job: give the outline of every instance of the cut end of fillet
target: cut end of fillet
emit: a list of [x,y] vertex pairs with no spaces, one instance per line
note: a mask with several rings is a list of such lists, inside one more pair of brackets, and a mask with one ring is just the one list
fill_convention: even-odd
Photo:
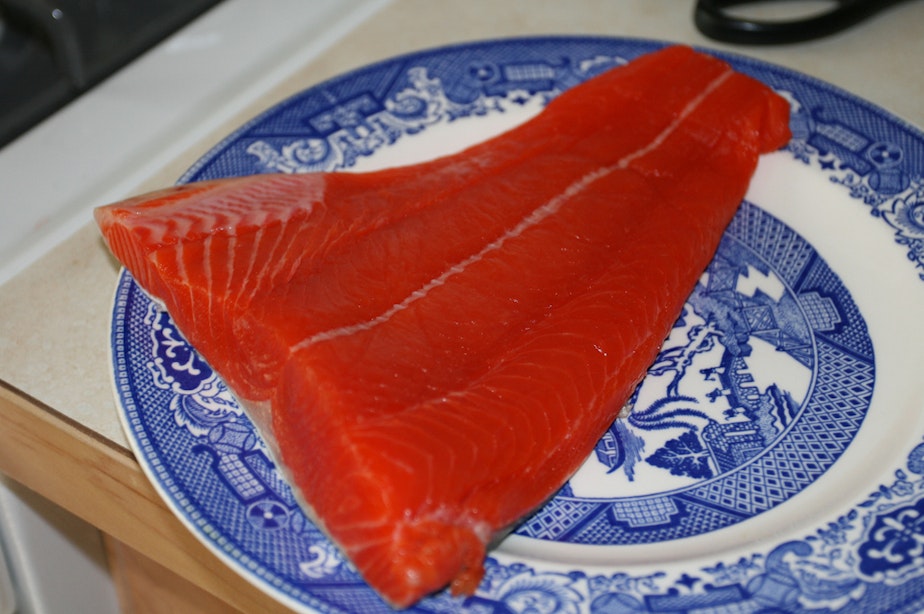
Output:
[[452,578],[450,589],[454,595],[469,595],[474,593],[484,573],[483,563],[486,551],[485,542],[470,528],[435,520],[399,523],[394,529],[389,548],[370,548],[351,555],[354,561],[364,572],[364,578],[395,608],[408,608],[425,595],[444,589],[448,578]]
[[[418,466],[408,474],[400,470],[404,459],[398,450],[388,447],[387,440],[363,441],[344,421],[351,423],[349,405],[344,409],[338,386],[333,386],[329,376],[300,352],[287,362],[278,389],[277,407],[304,408],[282,419],[282,410],[272,415],[274,438],[284,445],[280,456],[308,501],[312,516],[355,566],[364,579],[391,607],[404,608],[450,584],[454,594],[473,594],[481,580],[487,545],[494,535],[495,526],[457,502],[444,501],[429,488]],[[317,445],[329,445],[328,456],[316,456]],[[415,437],[409,433],[404,439]]]

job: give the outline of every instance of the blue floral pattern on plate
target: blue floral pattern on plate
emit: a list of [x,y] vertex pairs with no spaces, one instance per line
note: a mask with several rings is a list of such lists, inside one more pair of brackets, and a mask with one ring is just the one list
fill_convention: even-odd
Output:
[[[875,381],[871,339],[847,291],[820,256],[797,234],[752,204],[745,201],[728,230],[711,264],[689,299],[671,335],[630,404],[634,406],[625,419],[617,421],[597,446],[594,460],[606,467],[607,475],[620,470],[625,476],[607,490],[620,495],[601,499],[599,478],[579,492],[580,473],[551,501],[519,527],[518,533],[529,537],[589,544],[636,544],[690,537],[743,521],[788,500],[823,474],[849,445],[864,419]],[[634,494],[636,482],[657,482],[655,468],[673,475],[668,491]],[[766,384],[755,373],[772,361],[785,367]],[[635,477],[641,463],[649,465],[646,476]]]
[[[877,379],[876,339],[837,263],[757,201],[744,203],[647,377],[631,400],[632,412],[609,429],[584,467],[546,506],[524,521],[488,560],[485,578],[477,594],[465,599],[437,593],[413,608],[422,612],[834,612],[917,611],[924,603],[924,442],[914,441],[902,467],[882,467],[883,480],[867,494],[856,492],[847,510],[816,524],[796,524],[797,533],[756,544],[739,541],[719,553],[679,562],[663,557],[653,565],[620,564],[622,549],[686,543],[787,513],[802,492],[818,487],[865,427]],[[168,315],[123,272],[114,304],[112,338],[116,390],[126,431],[142,465],[174,512],[199,538],[244,577],[291,607],[301,611],[360,612],[388,610],[302,512],[266,447],[221,380],[176,331]],[[388,60],[315,86],[272,108],[232,134],[199,161],[181,181],[266,172],[300,172],[360,168],[406,146],[413,158],[415,146],[452,125],[480,126],[498,119],[517,122],[566,88],[665,43],[630,39],[570,37],[492,41],[433,50]],[[758,77],[791,99],[794,139],[781,155],[837,186],[848,206],[869,209],[869,231],[889,231],[905,260],[887,264],[924,280],[924,136],[872,105],[798,73],[737,56],[723,56],[740,70]],[[574,548],[562,562],[522,554],[522,543],[529,549]],[[582,547],[595,553],[581,563]]]

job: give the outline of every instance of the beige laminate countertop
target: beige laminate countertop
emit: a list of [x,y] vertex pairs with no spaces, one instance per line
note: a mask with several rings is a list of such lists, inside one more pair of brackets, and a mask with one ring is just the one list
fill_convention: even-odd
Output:
[[[266,607],[249,589],[239,587],[220,570],[195,571],[203,565],[197,545],[182,533],[150,490],[131,455],[117,415],[110,384],[109,320],[118,268],[106,251],[88,217],[86,225],[0,288],[0,470],[161,562],[201,580],[200,585],[248,610]],[[698,34],[692,23],[692,0],[528,0],[445,2],[426,0],[393,0],[231,120],[169,162],[129,191],[138,192],[168,185],[224,135],[260,111],[291,94],[348,70],[398,54],[452,43],[523,35],[601,35],[652,38],[729,50],[802,71],[858,95],[919,126],[924,126],[924,35],[924,1],[896,6],[861,26],[823,40],[777,47],[738,47],[715,43]],[[156,526],[156,537],[137,537],[137,521]],[[136,506],[135,518],[113,518],[112,508]],[[0,185],[0,212],[4,206]]]

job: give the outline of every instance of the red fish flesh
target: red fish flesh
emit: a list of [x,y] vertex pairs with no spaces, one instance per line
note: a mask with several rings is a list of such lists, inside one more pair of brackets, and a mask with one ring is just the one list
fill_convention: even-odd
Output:
[[109,247],[146,291],[163,302],[180,330],[228,384],[270,444],[311,514],[386,601],[401,608],[450,583],[457,592],[472,592],[479,580],[488,543],[553,494],[578,468],[647,371],[745,193],[760,154],[782,147],[788,140],[789,105],[767,87],[707,55],[677,45],[603,73],[555,98],[541,114],[500,136],[453,155],[415,165],[373,172],[254,176],[180,186],[97,209],[96,220]]

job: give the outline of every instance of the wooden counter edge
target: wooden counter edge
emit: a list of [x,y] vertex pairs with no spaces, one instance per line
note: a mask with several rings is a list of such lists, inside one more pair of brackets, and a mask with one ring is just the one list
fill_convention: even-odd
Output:
[[0,381],[0,472],[67,510],[116,539],[243,612],[287,612],[291,611],[249,583],[220,560],[191,534],[165,505],[130,452],[102,438],[49,407]]

